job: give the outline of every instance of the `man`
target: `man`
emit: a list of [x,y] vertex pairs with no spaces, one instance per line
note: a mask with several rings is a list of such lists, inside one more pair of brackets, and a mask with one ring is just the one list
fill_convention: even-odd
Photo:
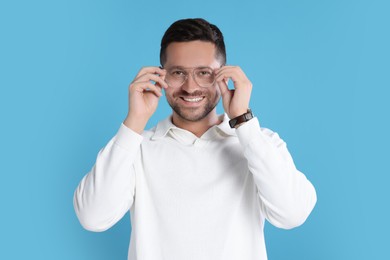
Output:
[[[265,219],[277,227],[288,229],[301,225],[311,212],[316,202],[316,190],[302,173],[297,170],[283,140],[273,131],[260,127],[258,119],[252,115],[249,107],[252,85],[242,70],[236,66],[225,66],[226,56],[223,36],[218,28],[202,19],[186,19],[177,21],[170,26],[163,37],[161,44],[160,60],[162,67],[146,67],[141,69],[129,88],[129,107],[127,116],[116,134],[98,154],[94,167],[82,180],[74,194],[74,207],[81,224],[89,231],[103,231],[111,227],[130,209],[132,229],[128,260],[188,260],[262,260],[267,259],[263,231]],[[154,114],[163,90],[173,111],[172,115],[160,122],[151,130],[144,130],[149,118]],[[216,106],[222,96],[225,115],[217,115]],[[234,91],[228,88],[228,79],[234,82]]]

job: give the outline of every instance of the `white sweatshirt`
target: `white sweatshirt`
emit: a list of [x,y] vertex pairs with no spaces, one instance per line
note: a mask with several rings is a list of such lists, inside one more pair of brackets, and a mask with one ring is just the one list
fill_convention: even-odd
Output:
[[279,138],[278,134],[261,127],[256,117],[236,129],[231,129],[228,124],[228,118],[225,113],[223,122],[219,125],[211,127],[200,139],[190,132],[173,125],[170,117],[160,123],[151,130],[140,135],[128,128],[122,123],[117,133],[98,154],[95,164],[89,173],[83,178],[74,194],[74,207],[81,224],[85,229],[93,231],[105,231],[121,219],[126,212],[130,210],[132,229],[128,256],[128,260],[267,260],[263,230],[265,218],[275,226],[288,229],[301,225],[311,212],[316,202],[316,192],[312,185],[301,172],[297,170],[283,140]]

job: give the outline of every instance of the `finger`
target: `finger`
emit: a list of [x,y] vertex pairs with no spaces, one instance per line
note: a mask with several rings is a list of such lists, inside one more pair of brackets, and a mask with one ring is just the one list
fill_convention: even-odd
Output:
[[168,88],[168,85],[161,76],[154,74],[145,74],[141,76],[133,81],[133,83],[140,82],[151,81],[155,81],[153,82],[159,83],[160,86],[164,88]]
[[220,89],[222,95],[225,95],[229,90],[227,82],[225,79],[220,80],[218,81],[217,79],[217,83]]
[[160,83],[156,82],[155,85],[156,86],[160,88],[160,89],[165,88],[165,89],[168,87],[164,86],[161,86]]
[[224,69],[219,71],[216,75],[216,80],[219,81],[224,80],[222,79],[227,79],[231,78],[233,81],[237,81],[239,78],[239,76],[236,70],[232,68],[226,68]]
[[160,97],[162,96],[162,92],[160,87],[157,86],[149,81],[144,81],[146,82],[137,82],[133,84],[132,85],[130,91],[133,92],[135,91],[140,93],[149,92],[153,92],[156,96]]
[[141,69],[137,75],[138,76],[142,75],[143,74],[147,74],[147,73],[164,75],[166,74],[166,70],[162,68],[155,66],[151,66],[149,67],[145,67],[141,68]]
[[224,107],[228,107],[228,103],[229,104],[231,99],[234,92],[233,91],[235,90],[229,90],[228,86],[225,81],[220,81],[216,83],[218,85],[221,92],[223,103]]
[[138,73],[135,78],[135,80],[142,76],[146,74],[153,74],[164,75],[166,74],[166,70],[159,67],[154,66],[152,67],[145,67],[141,68],[141,69]]
[[226,65],[220,68],[215,71],[217,75],[218,74],[222,73],[228,71],[229,71],[233,69],[233,71],[236,67],[237,69],[237,66],[230,66]]
[[235,68],[230,68],[232,69],[227,69],[219,72],[216,76],[216,81],[219,81],[231,79],[233,81],[234,87],[235,88],[243,86],[247,86],[251,87],[251,83],[250,82],[247,78],[245,74],[239,69]]

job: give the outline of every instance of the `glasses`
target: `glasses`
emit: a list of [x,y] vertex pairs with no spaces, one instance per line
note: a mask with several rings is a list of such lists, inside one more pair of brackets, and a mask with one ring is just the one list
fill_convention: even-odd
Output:
[[165,81],[166,81],[168,85],[174,88],[178,88],[182,86],[188,78],[188,77],[191,72],[192,77],[198,86],[206,88],[213,86],[215,82],[215,74],[213,69],[209,67],[184,68],[182,67],[175,67],[173,68],[167,69],[167,73],[165,77]]

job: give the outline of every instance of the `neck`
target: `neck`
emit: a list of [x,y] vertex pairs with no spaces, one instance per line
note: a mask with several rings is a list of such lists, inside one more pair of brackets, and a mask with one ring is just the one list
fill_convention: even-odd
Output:
[[214,110],[209,113],[206,117],[198,121],[189,121],[179,116],[177,113],[173,112],[172,117],[172,123],[178,127],[186,130],[191,132],[198,137],[200,137],[212,126],[220,124],[222,120],[219,118],[216,112],[216,108],[214,108]]

